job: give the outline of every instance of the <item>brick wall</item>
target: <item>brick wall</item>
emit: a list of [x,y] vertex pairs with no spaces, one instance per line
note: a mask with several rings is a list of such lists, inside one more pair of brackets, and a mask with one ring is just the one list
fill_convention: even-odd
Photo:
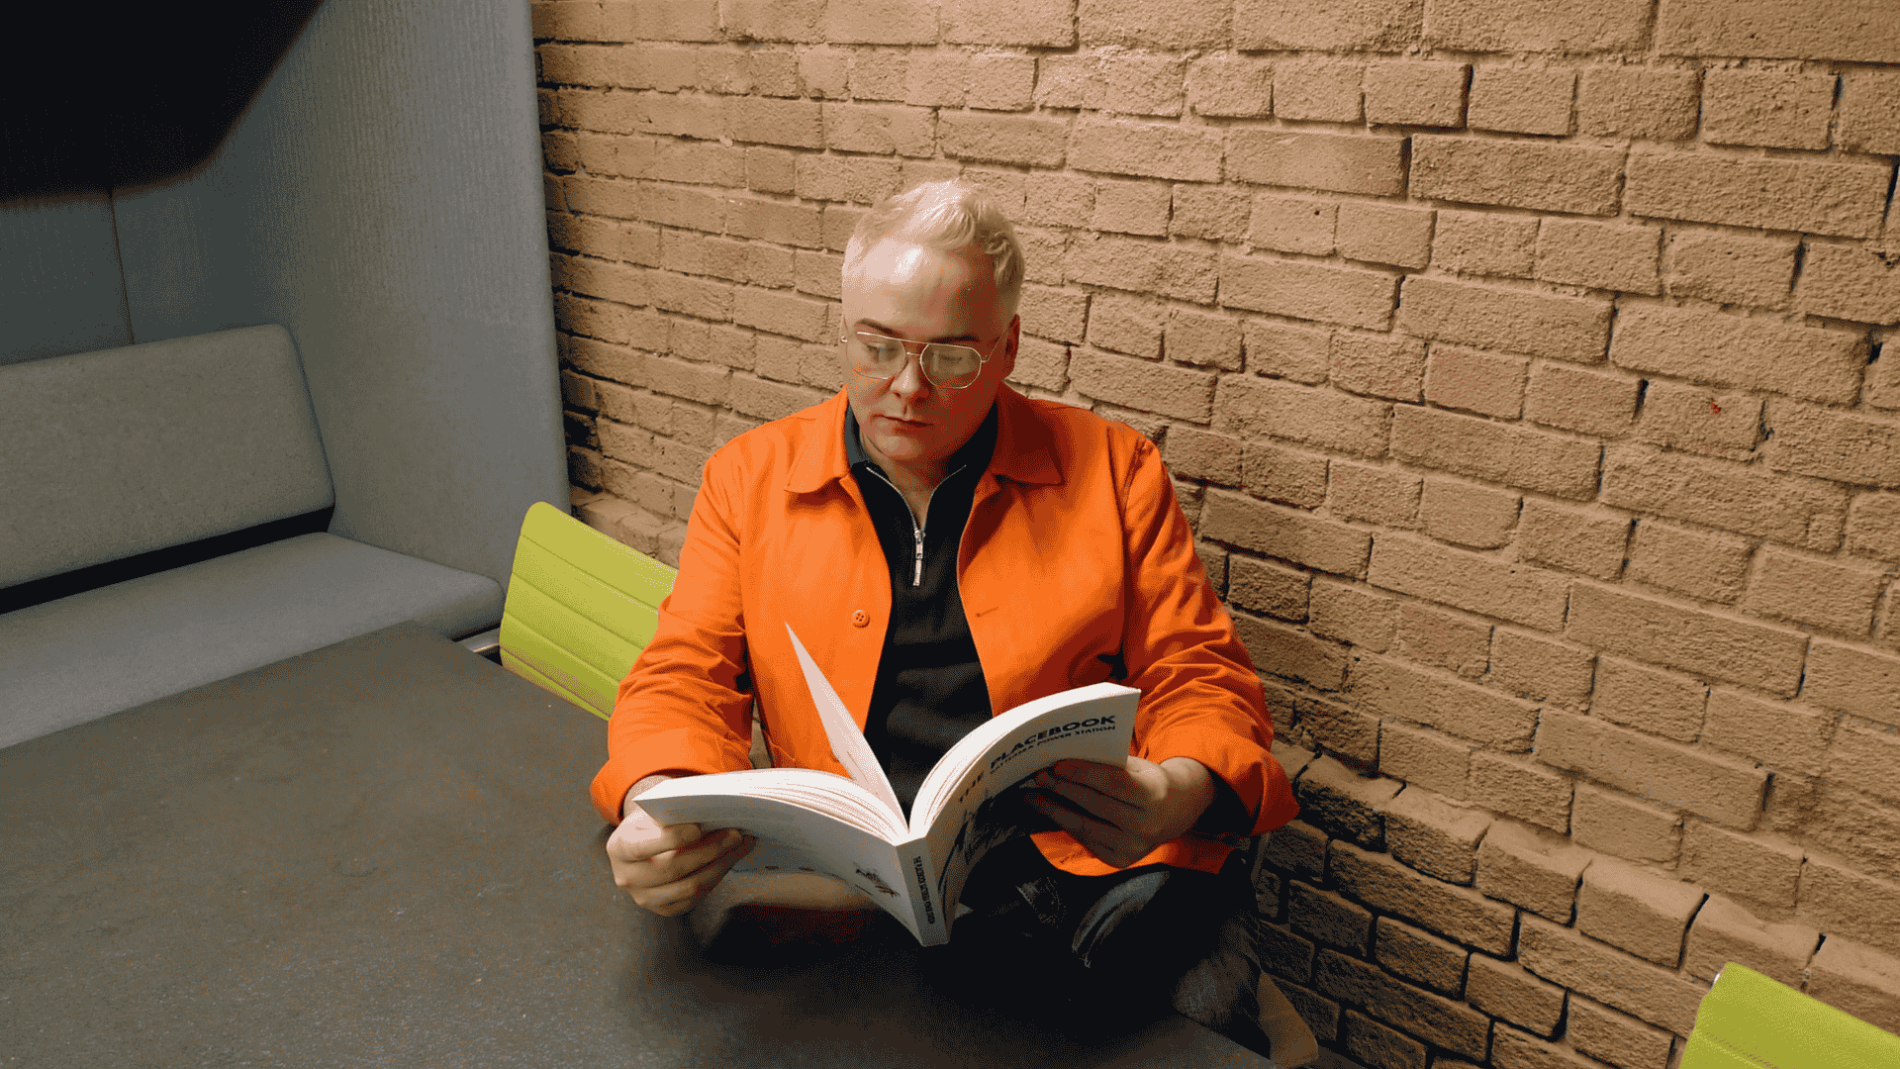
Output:
[[961,173],[991,188],[1018,222],[1029,254],[1017,388],[1122,418],[1160,443],[1213,574],[1263,675],[1306,815],[1270,841],[1259,884],[1279,975],[1336,1057],[1383,1069],[1472,1064],[1662,1069],[1678,1050],[1714,968],[1735,959],[1900,1030],[1900,329],[1900,228],[1893,188],[1900,143],[1900,1],[1799,0],[588,0],[534,4],[554,278],[575,495],[589,523],[674,560],[704,459],[729,437],[836,391],[840,252],[864,206],[915,181]]

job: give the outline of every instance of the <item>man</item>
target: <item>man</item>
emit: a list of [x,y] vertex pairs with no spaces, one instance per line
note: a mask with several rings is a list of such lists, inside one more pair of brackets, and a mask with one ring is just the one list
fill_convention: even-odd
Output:
[[844,394],[734,439],[709,459],[690,520],[678,580],[650,642],[620,688],[609,732],[610,758],[592,785],[596,807],[618,827],[606,846],[618,882],[642,908],[672,916],[698,905],[752,846],[735,832],[656,826],[634,799],[660,778],[746,768],[754,697],[774,764],[838,770],[784,630],[789,621],[860,723],[906,806],[933,761],[971,725],[1036,697],[1111,678],[1143,691],[1127,768],[1069,760],[1040,775],[1026,798],[1046,830],[998,849],[973,874],[952,945],[1019,938],[1023,954],[1062,959],[1069,979],[1157,993],[1264,1053],[1265,1040],[1254,1027],[1257,967],[1207,966],[1219,944],[1241,942],[1252,894],[1228,857],[1240,839],[1281,825],[1297,811],[1284,774],[1267,750],[1272,735],[1257,678],[1193,548],[1191,534],[1155,448],[1127,426],[1066,405],[1029,401],[1005,385],[1019,350],[1022,253],[1009,222],[975,189],[955,181],[926,184],[878,205],[859,223],[843,261]]

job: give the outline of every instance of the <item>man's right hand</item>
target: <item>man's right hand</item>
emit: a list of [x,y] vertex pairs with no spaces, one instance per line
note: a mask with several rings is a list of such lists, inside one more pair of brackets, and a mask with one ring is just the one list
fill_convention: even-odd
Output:
[[623,802],[623,819],[608,840],[606,848],[617,885],[626,890],[638,906],[663,916],[676,916],[695,907],[754,846],[755,841],[730,828],[703,835],[696,824],[660,826],[631,800],[638,787]]

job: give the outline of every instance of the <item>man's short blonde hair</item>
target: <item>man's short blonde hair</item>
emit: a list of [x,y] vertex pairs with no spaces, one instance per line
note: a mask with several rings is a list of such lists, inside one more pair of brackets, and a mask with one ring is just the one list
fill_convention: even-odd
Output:
[[883,240],[892,239],[950,252],[974,243],[992,260],[997,297],[1007,319],[1016,316],[1025,269],[1023,251],[1012,224],[987,193],[960,178],[924,183],[881,201],[860,219],[846,247],[842,277],[848,286],[856,281],[865,255]]

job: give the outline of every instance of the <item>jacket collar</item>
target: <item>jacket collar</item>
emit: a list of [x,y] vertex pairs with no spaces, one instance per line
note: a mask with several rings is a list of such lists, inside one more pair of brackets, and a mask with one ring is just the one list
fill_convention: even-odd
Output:
[[[1053,433],[1037,416],[1027,399],[1005,383],[997,392],[997,439],[987,471],[995,477],[1027,484],[1061,484],[1062,474],[1057,460]],[[793,493],[813,493],[850,475],[844,440],[844,420],[848,407],[848,395],[842,388],[834,397],[816,407],[788,474],[786,489]]]

